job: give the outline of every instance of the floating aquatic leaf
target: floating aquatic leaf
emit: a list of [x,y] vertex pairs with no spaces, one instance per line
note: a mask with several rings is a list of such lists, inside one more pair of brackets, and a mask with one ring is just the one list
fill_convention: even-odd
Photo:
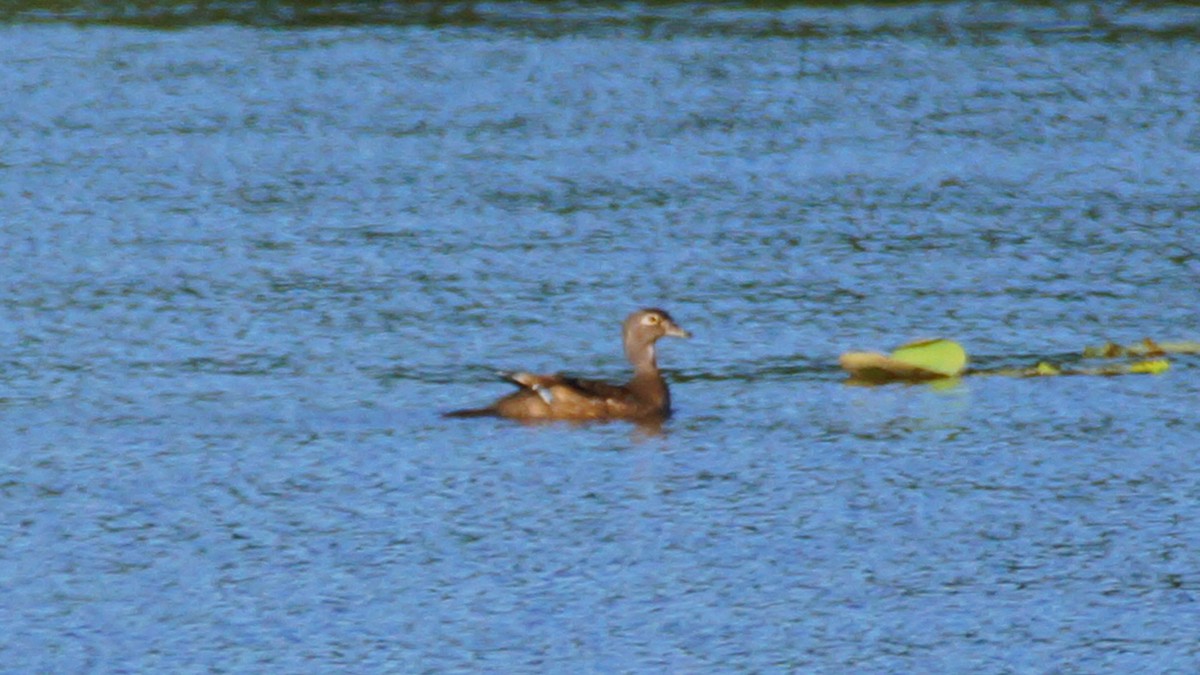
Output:
[[953,377],[962,373],[967,363],[966,351],[957,343],[943,338],[909,343],[900,347],[889,356],[875,352],[848,352],[841,355],[839,362],[855,381],[878,383],[897,381],[925,381]]
[[[841,366],[851,374],[851,382],[866,383],[881,383],[899,381],[914,382],[936,380],[946,381],[963,373],[968,362],[967,354],[960,344],[951,340],[939,338],[908,343],[898,348],[890,355],[873,352],[847,352],[840,357]],[[974,369],[971,374],[1017,377],[1039,377],[1073,375],[1107,376],[1137,374],[1160,374],[1171,368],[1167,358],[1145,358],[1137,361],[1107,365],[1093,368],[1064,367],[1043,360],[1032,367],[1005,368],[982,371]],[[1200,353],[1200,342],[1157,343],[1147,339],[1140,343],[1124,347],[1113,343],[1085,350],[1084,357],[1101,358],[1113,358],[1121,356],[1149,356],[1160,357],[1166,353]]]
[[964,349],[959,343],[946,339],[931,339],[908,343],[894,350],[891,355],[891,359],[948,377],[962,373],[969,361]]
[[1084,358],[1116,358],[1124,355],[1125,348],[1113,342],[1107,342],[1103,345],[1095,347],[1086,347],[1083,352]]
[[1166,359],[1150,359],[1127,364],[1117,364],[1094,368],[1063,368],[1047,362],[1039,362],[1035,367],[1022,370],[1016,370],[992,371],[990,374],[1030,377],[1074,375],[1110,376],[1136,374],[1159,374],[1169,369],[1170,365]]
[[[966,370],[967,356],[965,349],[952,339],[919,340],[900,347],[889,356],[876,352],[847,352],[840,357],[841,366],[851,374],[851,382],[866,383],[948,381]],[[970,374],[1015,377],[1053,377],[1063,375],[1086,375],[1101,376],[1124,375],[1157,375],[1171,368],[1170,362],[1164,358],[1150,358],[1128,363],[1105,365],[1098,368],[1068,368],[1048,362],[1041,362],[1027,368],[1006,368],[991,370],[973,370]],[[1133,356],[1138,353],[1161,357],[1164,352],[1187,353],[1193,350],[1200,352],[1200,345],[1193,342],[1170,342],[1166,344],[1145,340],[1136,345],[1125,347],[1112,344],[1090,348],[1084,355],[1095,358],[1113,358],[1117,356]]]
[[1124,346],[1109,341],[1103,345],[1085,348],[1082,355],[1086,358],[1155,357],[1171,354],[1195,354],[1200,353],[1200,342],[1191,341],[1171,342],[1157,342],[1146,337],[1141,342]]
[[1062,374],[1062,370],[1048,362],[1042,361],[1033,369],[1032,375],[1037,376],[1054,376]]
[[1130,364],[1128,372],[1132,373],[1159,374],[1169,369],[1170,365],[1169,361],[1165,359],[1155,359],[1151,360],[1146,360]]
[[1162,353],[1167,354],[1200,354],[1200,342],[1192,341],[1183,341],[1181,342],[1167,342],[1157,343],[1157,346]]

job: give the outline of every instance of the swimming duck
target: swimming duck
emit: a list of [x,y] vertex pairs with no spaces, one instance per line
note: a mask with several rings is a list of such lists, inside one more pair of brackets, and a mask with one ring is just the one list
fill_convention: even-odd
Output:
[[670,396],[668,387],[656,364],[655,342],[665,336],[688,338],[690,334],[678,326],[667,312],[661,309],[650,308],[634,311],[623,323],[623,342],[626,356],[634,368],[634,376],[625,386],[559,375],[542,375],[523,372],[505,373],[504,379],[518,386],[519,390],[502,398],[486,408],[459,410],[445,413],[446,417],[475,417],[492,416],[523,420],[645,420],[664,419],[670,415]]

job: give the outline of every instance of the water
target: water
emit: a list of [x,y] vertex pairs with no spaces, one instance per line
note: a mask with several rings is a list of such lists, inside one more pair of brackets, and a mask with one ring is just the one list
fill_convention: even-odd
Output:
[[[836,355],[936,334],[960,339],[983,368],[1064,359],[1095,342],[1197,338],[1200,17],[1189,7],[1105,9],[964,4],[723,9],[687,4],[576,9],[539,4],[481,5],[426,14],[400,6],[320,5],[122,6],[59,3],[7,9],[0,30],[0,216],[2,220],[0,356],[0,655],[13,671],[430,671],[1193,672],[1200,589],[1198,359],[1181,356],[1165,376],[1043,379],[969,378],[953,388],[844,386]],[[658,435],[626,425],[524,427],[494,420],[441,420],[439,411],[484,403],[507,391],[492,372],[513,367],[621,379],[620,318],[639,305],[663,305],[696,337],[661,346],[678,413]]]

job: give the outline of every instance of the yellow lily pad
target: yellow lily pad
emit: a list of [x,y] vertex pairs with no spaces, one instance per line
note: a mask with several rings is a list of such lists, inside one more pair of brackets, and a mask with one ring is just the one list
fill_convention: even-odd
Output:
[[1132,373],[1159,374],[1169,369],[1170,365],[1169,361],[1165,359],[1154,359],[1150,360],[1146,360],[1130,364],[1128,372]]
[[946,339],[932,339],[908,343],[894,350],[891,355],[892,359],[947,377],[960,375],[966,367],[968,358],[964,348],[957,342]]
[[1032,374],[1036,376],[1053,376],[1062,374],[1062,370],[1049,362],[1041,361],[1037,365],[1033,370]]
[[868,382],[923,381],[954,377],[962,373],[967,363],[966,351],[956,342],[944,339],[933,339],[908,343],[895,350],[890,356],[875,352],[848,352],[841,355],[839,363],[854,379]]

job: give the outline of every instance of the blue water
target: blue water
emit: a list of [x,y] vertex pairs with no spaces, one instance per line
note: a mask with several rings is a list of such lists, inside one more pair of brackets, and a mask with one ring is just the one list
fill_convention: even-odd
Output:
[[[1186,6],[1105,8],[958,4],[734,9],[675,3],[583,9],[541,4],[493,4],[440,18],[348,3],[343,14],[286,2],[297,13],[208,15],[202,9],[22,10],[0,14],[0,340],[0,658],[14,672],[532,672],[1193,672],[1200,664],[1199,357],[1183,355],[1161,376],[964,379],[954,387],[844,385],[839,353],[941,334],[963,342],[979,368],[1077,362],[1084,345],[1199,337],[1200,15]],[[623,424],[522,426],[498,420],[445,420],[440,411],[483,404],[508,391],[493,373],[510,368],[624,378],[618,324],[632,308],[664,306],[695,337],[661,344],[677,414],[658,432]]]

